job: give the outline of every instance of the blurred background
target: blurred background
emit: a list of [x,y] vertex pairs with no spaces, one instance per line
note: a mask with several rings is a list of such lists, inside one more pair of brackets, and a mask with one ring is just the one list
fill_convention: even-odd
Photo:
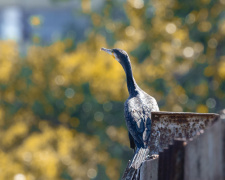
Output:
[[100,47],[113,48],[120,48],[127,51],[131,59],[135,78],[140,87],[157,99],[161,111],[216,113],[225,107],[225,0],[197,0],[193,1],[185,0],[85,0],[40,0],[36,1],[24,0],[0,0],[0,140],[0,180],[79,180],[94,179],[115,180],[120,178],[128,161],[133,153],[129,146],[127,131],[123,114],[123,103],[128,96],[125,74],[119,63],[105,53],[100,51]]

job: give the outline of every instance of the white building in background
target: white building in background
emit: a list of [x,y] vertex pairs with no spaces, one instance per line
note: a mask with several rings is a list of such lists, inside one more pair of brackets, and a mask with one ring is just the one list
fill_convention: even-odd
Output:
[[1,15],[1,29],[0,33],[1,39],[6,40],[14,40],[17,42],[21,42],[23,39],[23,25],[22,18],[23,16],[22,11],[19,7],[13,6],[9,7],[7,7],[2,10]]
[[34,42],[39,42],[43,45],[48,45],[55,41],[66,38],[71,37],[75,38],[75,43],[85,40],[87,36],[87,31],[91,25],[91,18],[85,14],[81,13],[81,5],[80,1],[64,1],[55,3],[51,0],[40,0],[36,1],[28,0],[0,0],[0,40],[15,40],[24,49],[22,46],[24,45],[26,46]]

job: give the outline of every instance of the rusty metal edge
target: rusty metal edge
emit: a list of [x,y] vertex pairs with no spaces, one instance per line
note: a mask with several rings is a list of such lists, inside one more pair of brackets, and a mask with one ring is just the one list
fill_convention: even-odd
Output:
[[185,119],[183,118],[187,118],[191,116],[208,117],[213,117],[213,122],[217,121],[220,117],[220,115],[215,113],[201,113],[185,112],[171,112],[163,111],[159,111],[157,112],[151,112],[152,120],[153,122],[157,119],[161,117],[166,116],[170,118],[171,117],[175,117]]
[[152,115],[172,115],[170,116],[179,115],[195,115],[200,116],[211,115],[217,117],[221,116],[220,115],[216,113],[200,113],[186,112],[174,112],[162,111],[158,111],[156,112],[151,112]]

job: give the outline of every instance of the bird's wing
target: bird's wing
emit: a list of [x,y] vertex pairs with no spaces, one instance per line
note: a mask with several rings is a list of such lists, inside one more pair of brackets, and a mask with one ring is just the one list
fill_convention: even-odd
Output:
[[155,99],[152,97],[148,95],[145,100],[145,102],[143,106],[142,107],[144,119],[144,123],[145,129],[143,133],[143,137],[144,145],[147,146],[148,140],[150,136],[151,132],[151,112],[155,111],[159,111],[159,108],[157,103]]
[[140,112],[134,109],[131,110],[131,111],[127,108],[125,108],[125,115],[127,127],[129,132],[135,141],[142,147],[143,145],[143,138],[142,136],[145,129],[144,121],[142,116]]
[[143,135],[142,138],[143,136],[144,146],[146,146],[151,133],[151,118],[149,113],[148,115],[146,115],[144,120],[145,128],[143,134]]
[[125,103],[125,110],[124,108],[126,122],[129,132],[135,140],[135,145],[137,143],[142,147],[146,147],[149,138],[151,133],[151,112],[154,111],[159,111],[158,106],[156,100],[152,97],[148,95],[140,101],[138,98],[128,99]]

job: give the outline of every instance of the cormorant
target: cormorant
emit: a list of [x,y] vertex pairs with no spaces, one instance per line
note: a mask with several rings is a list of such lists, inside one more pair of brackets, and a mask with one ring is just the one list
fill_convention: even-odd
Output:
[[[136,149],[135,154],[131,163],[132,167],[132,162],[136,159],[135,157],[139,156],[139,160],[140,158],[139,152],[140,148],[148,150],[148,143],[151,131],[151,111],[159,111],[158,105],[155,99],[142,90],[137,84],[133,76],[132,72],[131,63],[128,54],[124,50],[118,49],[111,49],[101,48],[101,49],[114,57],[122,66],[126,74],[127,83],[127,87],[129,92],[129,98],[125,101],[124,106],[124,111],[126,123],[129,133],[130,144],[131,148]],[[146,152],[140,153],[146,156]],[[142,156],[142,162],[146,158]]]

